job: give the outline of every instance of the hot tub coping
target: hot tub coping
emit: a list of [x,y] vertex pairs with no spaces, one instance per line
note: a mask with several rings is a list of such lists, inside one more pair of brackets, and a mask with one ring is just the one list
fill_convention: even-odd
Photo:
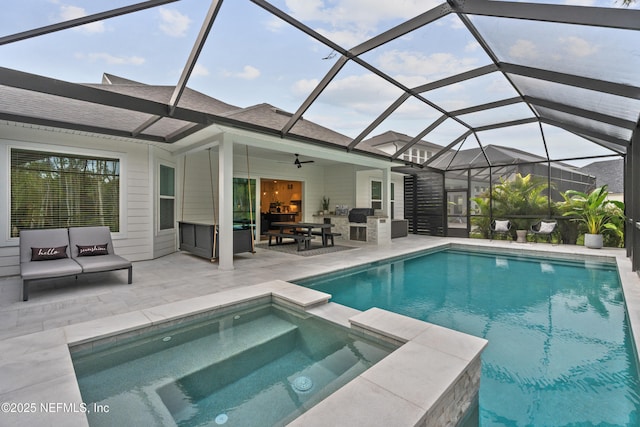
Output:
[[[82,348],[142,329],[164,325],[191,316],[215,312],[263,301],[295,309],[326,320],[344,328],[398,345],[398,349],[294,421],[290,425],[327,425],[328,420],[348,419],[351,425],[388,425],[391,415],[394,425],[422,425],[436,406],[442,403],[444,395],[451,394],[455,385],[465,381],[465,388],[475,388],[463,404],[467,409],[477,401],[479,381],[480,354],[487,344],[485,340],[376,308],[362,312],[329,301],[331,295],[280,280],[274,280],[256,285],[234,289],[128,313],[93,320],[9,339],[0,343],[0,366],[8,374],[0,388],[3,402],[19,404],[29,403],[32,410],[3,414],[14,425],[39,425],[53,422],[70,426],[89,426],[71,359],[70,348]],[[469,379],[470,371],[478,380]]]

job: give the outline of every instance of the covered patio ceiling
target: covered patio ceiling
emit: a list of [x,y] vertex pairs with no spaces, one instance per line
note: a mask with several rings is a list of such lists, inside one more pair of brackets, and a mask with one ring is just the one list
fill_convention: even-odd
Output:
[[[69,32],[88,24],[127,17],[149,19],[149,11],[174,3],[201,8],[202,23],[198,35],[180,50],[166,53],[183,58],[182,71],[172,84],[157,84],[163,91],[118,86],[74,83],[35,70],[0,67],[0,116],[2,120],[138,139],[161,144],[174,144],[215,124],[396,160],[422,140],[444,147],[422,165],[447,169],[452,162],[437,162],[443,154],[465,148],[504,145],[528,151],[554,161],[626,154],[640,118],[640,9],[623,7],[611,8],[480,0],[453,0],[439,4],[427,1],[405,2],[396,7],[407,9],[369,30],[352,31],[360,37],[348,37],[335,21],[333,31],[327,30],[328,13],[347,6],[348,1],[337,1],[306,14],[283,0],[218,1],[204,2],[157,0],[134,3],[122,0],[123,6],[0,36],[0,53],[5,58],[48,37]],[[238,99],[228,99],[247,87],[224,88],[213,79],[197,79],[198,63],[229,58],[224,41],[242,37],[243,28],[263,24],[265,16],[285,27],[263,39],[245,39],[246,52],[232,52],[250,64],[254,44],[273,53],[270,60],[281,64],[281,68],[295,69],[313,55],[320,65],[294,75],[281,69],[270,81],[279,87],[257,82],[255,98],[288,112],[278,124],[264,124],[186,101],[185,93],[192,89],[223,102],[239,104]],[[387,131],[401,132],[413,138],[391,154],[367,148],[366,139]],[[328,140],[303,133],[304,120],[312,121],[345,136]],[[349,19],[350,29],[371,26],[365,10]],[[302,51],[290,49],[292,36],[308,44]],[[251,11],[242,22],[233,22],[243,10]],[[336,103],[342,91],[344,104]],[[167,69],[173,65],[167,57]]]

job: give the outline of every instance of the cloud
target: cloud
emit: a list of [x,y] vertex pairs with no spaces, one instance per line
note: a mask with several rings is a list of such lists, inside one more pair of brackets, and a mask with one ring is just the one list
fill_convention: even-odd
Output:
[[456,74],[467,71],[475,66],[477,62],[477,58],[459,58],[450,53],[435,53],[428,55],[419,52],[392,50],[383,53],[377,58],[380,68],[391,74],[397,74],[401,73],[407,76],[414,76],[413,80],[416,85],[442,77]]
[[209,70],[204,66],[199,63],[196,63],[192,71],[191,75],[196,77],[209,76],[210,74]]
[[352,47],[357,45],[388,28],[390,22],[396,23],[400,20],[409,19],[434,7],[442,2],[435,0],[345,0],[338,2],[319,0],[286,0],[286,5],[291,16],[305,23],[324,36],[346,47]]
[[574,36],[569,37],[564,37],[559,39],[560,44],[567,54],[576,57],[584,57],[589,56],[598,52],[600,47],[591,44],[587,41],[581,38]]
[[182,37],[186,35],[192,21],[188,16],[182,14],[178,11],[160,7],[159,11],[161,19],[160,28],[164,33],[172,37]]
[[523,39],[518,39],[511,47],[509,50],[509,54],[514,58],[523,59],[534,59],[539,56],[538,52],[537,47],[532,41]]
[[341,79],[335,79],[329,84],[317,101],[327,104],[349,109],[358,112],[369,114],[378,114],[384,110],[388,105],[400,96],[401,90],[389,84],[374,74],[365,74],[348,76]]
[[287,24],[279,18],[275,17],[273,17],[266,21],[266,27],[268,31],[276,33],[279,33]]
[[321,82],[317,79],[302,79],[295,82],[292,86],[292,91],[294,95],[304,97],[308,96],[314,88]]
[[474,52],[475,52],[481,49],[481,47],[479,43],[475,40],[470,40],[464,48],[464,51],[469,53]]
[[594,0],[565,0],[564,4],[568,5],[579,6],[592,6],[597,2]]
[[[332,1],[326,2],[322,0],[286,0],[286,4],[291,14],[297,19],[304,21],[315,21],[330,24],[335,27],[341,27],[346,28],[355,24],[371,27],[385,21],[411,18],[436,6],[442,2],[435,0],[398,0],[394,1],[382,0],[344,0],[338,3]],[[324,7],[330,5],[336,5]]]
[[225,71],[221,74],[226,77],[230,77],[242,79],[247,80],[253,80],[259,77],[261,74],[260,70],[254,67],[249,65],[245,65],[242,71],[238,72],[233,72]]
[[106,53],[90,53],[88,54],[75,54],[76,58],[81,59],[85,59],[94,62],[103,62],[109,65],[141,65],[145,63],[145,59],[141,57],[135,56],[116,56]]
[[[67,21],[75,19],[84,17],[88,15],[84,8],[68,5],[60,5],[60,17],[63,21]],[[92,23],[86,24],[74,29],[87,33],[91,34],[96,33],[103,33],[105,30],[104,21],[98,21]]]
[[242,79],[248,80],[252,80],[260,76],[260,72],[257,68],[247,65],[243,67],[243,71],[242,72],[237,74],[236,76]]

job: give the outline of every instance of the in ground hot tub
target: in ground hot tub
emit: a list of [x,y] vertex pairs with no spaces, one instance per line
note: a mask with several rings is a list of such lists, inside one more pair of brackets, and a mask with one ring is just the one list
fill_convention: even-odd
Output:
[[112,425],[203,425],[258,426],[283,425],[292,420],[388,355],[396,347],[371,340],[323,320],[273,304],[262,305],[213,317],[187,321],[122,340],[116,345],[105,343],[71,352],[83,400],[89,407],[112,408],[108,413],[88,413],[90,426]]

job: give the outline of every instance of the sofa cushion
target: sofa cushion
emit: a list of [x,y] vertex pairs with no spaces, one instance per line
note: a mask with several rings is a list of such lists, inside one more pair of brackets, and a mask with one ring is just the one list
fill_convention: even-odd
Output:
[[123,269],[131,267],[131,262],[117,255],[110,254],[108,255],[89,257],[80,257],[73,259],[82,267],[82,271],[86,273]]
[[87,227],[70,227],[68,231],[70,246],[70,257],[76,259],[79,255],[79,246],[90,246],[107,243],[107,252],[114,255],[115,251],[112,242],[110,230],[108,226],[89,226]]
[[[64,228],[59,229],[24,229],[20,230],[20,263],[31,262],[32,254],[31,248],[47,248],[60,247],[65,245],[69,245],[69,241],[68,230]],[[67,256],[70,256],[70,245],[67,248]]]
[[495,226],[494,231],[499,232],[504,232],[509,231],[509,220],[496,220],[495,222]]
[[82,268],[73,260],[69,258],[63,258],[65,259],[60,259],[37,262],[29,262],[21,263],[21,275],[23,279],[27,280],[58,277],[76,275],[82,273]]
[[102,244],[85,245],[76,245],[78,249],[78,256],[88,256],[107,255],[108,253],[107,247],[107,243]]
[[67,250],[68,244],[63,246],[53,247],[31,247],[31,261],[39,261],[54,260],[59,259],[68,258],[67,254]]
[[556,224],[555,222],[546,222],[542,221],[539,228],[538,233],[544,234],[548,234],[553,232],[555,230]]

